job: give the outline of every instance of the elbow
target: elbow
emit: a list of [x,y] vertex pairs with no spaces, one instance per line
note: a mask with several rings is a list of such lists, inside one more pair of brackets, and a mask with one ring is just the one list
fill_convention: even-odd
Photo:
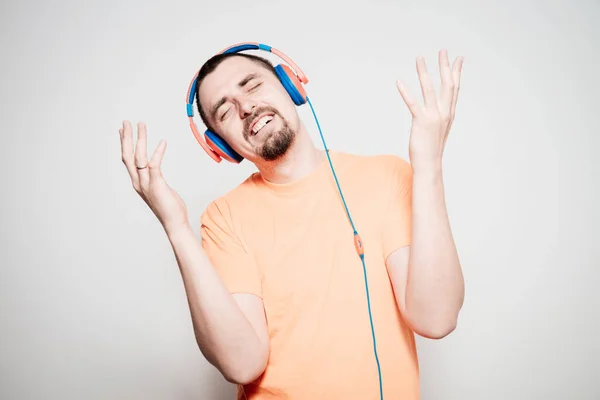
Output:
[[210,347],[198,341],[199,347],[201,352],[205,358],[212,366],[216,368],[225,380],[233,384],[240,385],[246,385],[255,381],[264,373],[269,359],[269,345],[255,346],[244,346],[244,352],[235,354],[229,349],[220,349],[218,352],[216,347]]
[[258,379],[264,372],[266,368],[268,359],[268,353],[256,357],[240,360],[234,360],[226,367],[221,368],[221,372],[224,378],[229,382],[238,385],[246,385],[251,383]]
[[239,367],[231,368],[221,370],[226,381],[238,385],[246,385],[251,383],[258,379],[263,373],[266,366],[262,367],[243,367]]
[[451,334],[455,330],[457,326],[457,321],[449,321],[451,322],[439,323],[434,323],[424,324],[421,326],[417,325],[413,327],[414,332],[423,337],[428,339],[439,340],[444,338]]
[[406,321],[412,330],[418,335],[428,339],[440,340],[446,337],[456,330],[458,323],[459,314],[462,307],[462,301],[457,307],[431,307],[431,306],[415,308],[405,309]]
[[436,340],[442,339],[448,336],[457,328],[458,320],[458,316],[454,315],[450,316],[446,315],[439,315],[432,318],[430,313],[429,313],[424,316],[409,315],[406,321],[414,333],[415,333],[424,338]]

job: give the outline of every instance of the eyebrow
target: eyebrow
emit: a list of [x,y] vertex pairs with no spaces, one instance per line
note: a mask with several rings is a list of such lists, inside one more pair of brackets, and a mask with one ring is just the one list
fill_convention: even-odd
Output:
[[[215,115],[218,109],[227,101],[227,97],[223,97],[218,101],[211,107],[210,112],[211,117],[214,121]],[[245,86],[247,83],[254,79],[259,77],[260,75],[257,73],[250,73],[240,81],[239,81],[237,86],[241,88]]]

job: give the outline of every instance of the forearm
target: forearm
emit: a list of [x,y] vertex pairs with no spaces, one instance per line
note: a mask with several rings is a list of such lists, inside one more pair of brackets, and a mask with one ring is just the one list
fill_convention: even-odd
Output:
[[422,331],[433,337],[445,336],[454,329],[464,297],[464,284],[461,268],[451,230],[446,208],[441,166],[433,168],[415,169],[413,176],[412,225],[412,236],[406,290],[406,309],[413,323]]
[[212,266],[199,240],[189,226],[166,232],[173,248],[183,280],[190,309],[196,339],[202,353],[224,376],[228,380],[238,384],[259,373],[265,362],[265,344],[260,342],[258,335],[233,298]]

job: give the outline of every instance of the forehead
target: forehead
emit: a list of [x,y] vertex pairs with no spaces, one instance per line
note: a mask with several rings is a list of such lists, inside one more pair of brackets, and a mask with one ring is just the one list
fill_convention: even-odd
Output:
[[199,92],[202,103],[206,106],[213,103],[216,98],[222,95],[225,90],[237,87],[238,83],[250,74],[256,74],[262,77],[267,76],[268,72],[265,67],[254,61],[243,57],[232,57],[220,63],[212,72],[207,75],[201,83],[199,88]]

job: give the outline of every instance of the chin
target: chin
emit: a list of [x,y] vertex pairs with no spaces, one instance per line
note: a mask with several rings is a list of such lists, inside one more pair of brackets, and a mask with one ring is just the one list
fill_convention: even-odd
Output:
[[263,160],[269,162],[275,161],[285,156],[292,146],[296,135],[290,128],[285,128],[275,132],[274,132],[266,138],[264,142],[256,151],[256,155]]

